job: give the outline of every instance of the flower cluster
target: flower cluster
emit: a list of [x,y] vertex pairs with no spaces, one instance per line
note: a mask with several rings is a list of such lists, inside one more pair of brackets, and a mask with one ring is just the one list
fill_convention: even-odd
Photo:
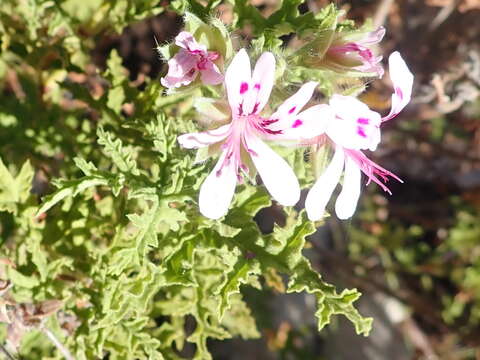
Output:
[[[207,148],[210,155],[219,155],[216,165],[201,187],[199,197],[200,213],[215,220],[227,214],[236,186],[246,178],[253,178],[257,172],[271,195],[278,203],[289,206],[297,204],[300,196],[299,182],[289,164],[267,145],[264,141],[305,145],[331,146],[334,150],[333,158],[308,193],[305,204],[308,217],[312,220],[322,219],[327,204],[343,173],[343,186],[335,204],[335,212],[340,219],[347,219],[353,215],[360,195],[362,171],[368,178],[368,182],[373,181],[380,185],[385,191],[390,192],[384,183],[391,177],[399,181],[398,177],[372,161],[364,154],[364,150],[375,151],[381,139],[380,127],[382,123],[395,117],[410,101],[413,82],[413,76],[397,51],[389,56],[389,72],[393,85],[392,105],[390,113],[383,117],[355,97],[335,94],[331,97],[328,104],[315,104],[308,106],[318,84],[312,81],[308,82],[270,114],[265,111],[275,80],[275,55],[265,51],[258,59],[252,71],[249,57],[245,49],[240,49],[233,58],[223,76],[215,63],[222,55],[207,50],[205,46],[197,43],[191,34],[184,31],[177,36],[176,43],[180,49],[168,62],[169,67],[168,74],[161,80],[164,86],[172,88],[190,84],[200,73],[200,80],[206,85],[223,84],[228,98],[229,114],[216,128],[204,132],[184,134],[178,137],[180,145],[188,149]],[[373,56],[367,45],[379,42],[386,31],[381,27],[357,42],[340,39],[335,40],[327,52],[325,58],[347,59],[357,70],[382,75],[381,58]]]

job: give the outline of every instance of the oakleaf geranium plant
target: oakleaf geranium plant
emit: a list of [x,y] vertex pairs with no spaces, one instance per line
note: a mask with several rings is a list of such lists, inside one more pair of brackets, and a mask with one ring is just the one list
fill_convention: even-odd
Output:
[[[361,315],[354,305],[361,293],[355,289],[338,290],[322,279],[303,252],[308,238],[321,225],[329,199],[343,176],[342,190],[336,200],[335,213],[341,220],[353,216],[359,199],[362,173],[388,191],[382,180],[398,178],[369,159],[366,151],[374,151],[380,143],[380,125],[396,116],[411,99],[413,76],[397,51],[389,56],[389,75],[393,82],[392,111],[384,118],[355,97],[366,87],[365,77],[382,77],[380,41],[386,29],[357,28],[332,4],[316,14],[300,14],[297,2],[283,1],[269,18],[247,1],[235,1],[229,17],[222,2],[173,1],[164,6],[182,16],[182,28],[169,41],[156,34],[162,43],[157,50],[166,64],[159,79],[140,76],[132,83],[117,51],[109,52],[105,70],[91,71],[94,40],[107,30],[118,31],[133,22],[168,9],[100,0],[99,12],[77,14],[77,7],[71,4],[32,9],[30,2],[7,1],[0,14],[16,27],[0,27],[0,69],[8,69],[9,77],[0,87],[16,85],[1,92],[0,136],[8,140],[0,153],[0,239],[6,245],[0,259],[0,283],[10,284],[0,295],[0,314],[11,325],[12,304],[31,304],[32,311],[54,301],[55,311],[44,315],[38,326],[23,326],[20,331],[3,339],[16,339],[7,351],[20,353],[22,359],[57,358],[63,354],[76,359],[182,359],[190,353],[194,359],[211,359],[212,339],[224,340],[237,336],[247,339],[262,336],[254,318],[260,302],[243,287],[272,288],[276,292],[309,294],[318,309],[311,314],[319,331],[338,314],[350,319],[358,334],[368,335],[373,319]],[[285,226],[276,225],[265,235],[256,223],[273,201],[285,217]],[[325,168],[317,168],[315,148],[331,149],[334,154]],[[23,14],[36,13],[35,22],[17,15],[17,4]],[[305,210],[299,201],[302,190],[307,195]],[[56,346],[37,334],[33,330],[42,330]],[[264,315],[283,318],[281,311]],[[256,298],[272,292],[257,291]]]

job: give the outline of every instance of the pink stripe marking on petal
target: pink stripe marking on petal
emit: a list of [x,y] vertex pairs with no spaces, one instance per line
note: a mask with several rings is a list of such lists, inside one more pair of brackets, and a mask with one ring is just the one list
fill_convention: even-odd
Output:
[[256,83],[254,87],[256,90],[260,90],[261,85],[259,84],[261,83]]
[[240,94],[243,94],[248,91],[248,83],[244,82],[242,82],[240,86]]
[[291,114],[295,111],[296,107],[297,106],[293,106],[288,112],[290,114]]
[[357,121],[358,124],[362,124],[367,125],[369,124],[369,119],[367,118],[358,118]]
[[238,113],[240,116],[243,115],[243,102],[239,104],[239,108],[238,109],[239,113]]
[[302,125],[303,123],[300,119],[296,119],[294,123],[292,124],[292,128],[296,128]]
[[362,137],[366,138],[367,136],[363,128],[359,126],[358,128],[357,126],[357,134]]
[[400,99],[401,100],[403,100],[403,93],[401,89],[402,88],[397,87],[395,90],[395,91]]
[[278,119],[266,119],[262,122],[262,126],[266,126],[270,125],[279,121]]

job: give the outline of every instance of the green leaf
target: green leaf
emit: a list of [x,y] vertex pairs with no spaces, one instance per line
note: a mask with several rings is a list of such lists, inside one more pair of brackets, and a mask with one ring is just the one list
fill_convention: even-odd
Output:
[[318,309],[315,315],[318,319],[318,326],[319,332],[326,325],[330,323],[331,316],[335,314],[341,314],[345,316],[354,324],[357,334],[361,334],[368,336],[372,326],[373,318],[363,318],[352,304],[362,295],[355,289],[345,290],[340,294],[336,293],[333,286],[323,282],[319,274],[312,270],[310,265],[307,260],[302,260],[297,266],[294,274],[289,282],[287,292],[307,292],[316,296]]
[[11,174],[4,164],[0,157],[0,211],[5,210],[11,212],[16,212],[18,204],[24,203],[30,195],[30,191],[34,174],[35,173],[28,159],[24,164],[16,177]]
[[220,319],[222,319],[224,314],[227,309],[231,308],[232,304],[231,299],[235,294],[240,294],[240,285],[248,283],[252,275],[260,275],[261,273],[260,267],[257,261],[251,261],[247,259],[241,253],[232,269],[226,274],[226,279],[225,283],[221,288],[219,292],[221,299],[219,309]]
[[39,285],[39,281],[37,277],[30,275],[25,275],[11,267],[7,267],[7,274],[8,278],[14,285],[15,286],[31,289]]
[[124,81],[128,80],[127,71],[122,64],[122,59],[115,48],[111,52],[109,57],[107,61],[107,70],[105,76],[110,79],[113,86],[114,87],[121,85]]
[[122,86],[117,86],[109,90],[108,94],[107,105],[109,107],[113,110],[118,114],[120,114],[122,107],[126,97],[125,92]]
[[241,336],[244,340],[251,339],[260,338],[261,335],[256,326],[255,320],[252,316],[251,311],[242,299],[240,295],[236,294],[230,298],[231,307],[225,314],[225,315],[222,319],[222,325],[226,327],[233,336]]
[[139,171],[136,162],[133,157],[133,153],[132,149],[124,147],[120,139],[115,139],[113,134],[104,130],[102,126],[97,129],[98,143],[104,147],[104,152],[113,162],[121,172],[127,173],[135,175],[139,175]]
[[52,194],[45,197],[42,205],[39,209],[36,214],[37,218],[41,214],[46,212],[55,205],[59,202],[63,200],[68,197],[73,197],[77,195],[87,189],[92,187],[104,185],[108,185],[108,181],[105,179],[93,176],[87,176],[80,179],[67,181],[66,180],[60,181],[57,184],[58,190]]
[[126,216],[131,221],[133,225],[139,229],[138,233],[134,236],[135,244],[140,262],[143,262],[150,248],[154,248],[158,246],[157,229],[158,224],[162,219],[162,213],[159,209],[160,205],[158,199],[155,199],[149,209],[141,215],[135,214],[130,214]]

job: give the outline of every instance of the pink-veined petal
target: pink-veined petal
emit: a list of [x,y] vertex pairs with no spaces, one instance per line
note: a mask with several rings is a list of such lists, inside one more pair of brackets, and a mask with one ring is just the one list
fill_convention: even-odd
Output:
[[325,211],[325,208],[334,190],[340,179],[343,170],[345,157],[343,150],[340,146],[336,146],[334,155],[330,163],[322,175],[318,178],[316,182],[310,190],[307,195],[305,203],[305,207],[307,212],[308,218],[313,221],[321,219]]
[[330,138],[336,143],[348,149],[367,149],[374,151],[379,143],[381,136],[380,128],[381,118],[377,112],[370,110],[368,106],[356,98],[350,96],[334,95],[330,100],[330,104],[335,114],[335,119],[329,123],[325,131]]
[[240,111],[242,110],[241,105],[243,101],[245,93],[247,92],[251,82],[251,69],[250,60],[245,50],[246,49],[241,49],[235,56],[226,71],[225,78],[225,83],[229,102],[232,112],[232,116],[240,115]]
[[365,61],[364,64],[357,67],[355,69],[362,72],[367,73],[376,73],[379,78],[382,78],[384,74],[384,70],[382,65],[381,62],[383,58],[382,56],[378,56],[376,57],[372,57],[369,61]]
[[245,97],[243,108],[246,114],[256,113],[257,114],[262,110],[269,99],[274,82],[275,70],[275,58],[271,52],[264,52],[257,61],[253,72],[252,79]]
[[336,201],[335,210],[338,218],[344,220],[350,218],[355,211],[360,194],[361,180],[361,171],[358,165],[352,159],[347,156],[345,160],[345,164],[344,177],[342,189]]
[[290,119],[289,123],[284,122],[286,126],[280,134],[272,136],[275,138],[283,140],[295,140],[299,141],[313,138],[323,134],[330,121],[334,121],[335,114],[329,105],[325,104],[318,104],[320,105],[315,105],[301,112]]
[[223,75],[215,64],[209,62],[207,65],[206,69],[200,71],[201,76],[201,80],[204,84],[209,85],[213,85],[220,84],[223,80],[224,79]]
[[369,107],[367,105],[356,98],[351,96],[347,96],[335,94],[330,98],[329,103],[332,107],[338,116],[344,119],[354,119],[360,114],[370,111]]
[[223,152],[213,170],[205,180],[201,187],[199,197],[199,204],[200,212],[205,216],[212,219],[217,219],[225,215],[228,211],[235,189],[237,182],[237,170],[233,162],[226,164],[224,163],[227,153]]
[[172,58],[168,62],[168,72],[166,76],[161,79],[161,84],[168,88],[179,87],[183,85],[187,85],[191,83],[195,78],[197,74],[198,70],[196,68],[196,57],[185,50],[180,48],[180,51]]
[[378,43],[382,40],[386,32],[386,30],[382,25],[375,30],[368,33],[367,33],[365,37],[359,41],[364,46],[377,44]]
[[207,53],[206,46],[200,44],[196,41],[191,33],[185,31],[181,31],[176,37],[175,40],[175,44],[180,47],[192,53],[198,54],[202,54],[207,55]]
[[390,114],[382,118],[382,121],[387,121],[393,118],[408,104],[411,98],[414,77],[399,52],[393,52],[389,58],[389,73],[394,88],[394,92],[392,95],[392,102]]
[[227,137],[231,124],[220,126],[220,127],[216,129],[203,132],[193,133],[189,133],[178,136],[177,139],[181,146],[187,149],[201,148],[221,141]]
[[246,141],[253,162],[265,186],[273,198],[282,205],[289,206],[293,206],[298,202],[300,195],[300,189],[298,181],[293,171],[287,162],[261,140],[253,136],[247,136]]
[[277,110],[270,118],[273,119],[278,119],[278,121],[275,126],[276,126],[280,129],[289,125],[291,119],[295,117],[300,111],[308,102],[311,98],[316,87],[319,83],[311,81],[304,84],[296,93],[291,96],[280,105]]

